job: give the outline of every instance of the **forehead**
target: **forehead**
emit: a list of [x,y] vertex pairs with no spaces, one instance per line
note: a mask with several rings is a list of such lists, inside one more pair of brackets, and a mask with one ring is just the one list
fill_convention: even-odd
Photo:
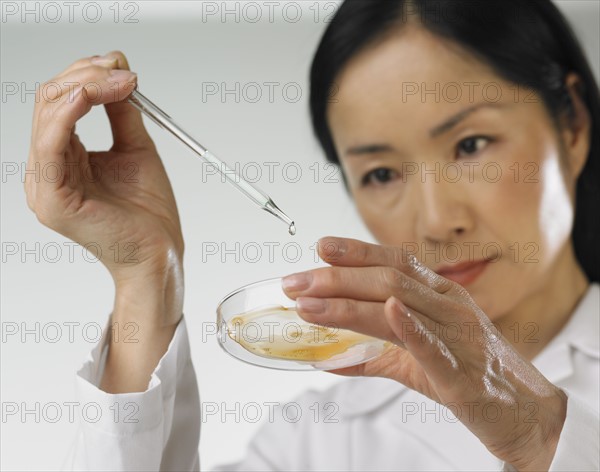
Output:
[[430,123],[486,99],[497,100],[498,93],[502,94],[499,102],[509,98],[509,84],[501,80],[487,65],[453,43],[432,34],[420,28],[409,28],[390,35],[361,51],[349,61],[335,80],[332,98],[328,107],[328,117],[334,133],[336,127],[370,130],[386,124],[404,126],[420,123],[424,120]]

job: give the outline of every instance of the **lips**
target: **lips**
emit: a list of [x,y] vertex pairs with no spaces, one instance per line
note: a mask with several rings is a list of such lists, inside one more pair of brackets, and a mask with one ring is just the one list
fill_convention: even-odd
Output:
[[436,272],[440,275],[463,286],[473,283],[487,267],[490,261],[488,260],[478,260],[480,261],[465,262],[449,266],[440,267]]

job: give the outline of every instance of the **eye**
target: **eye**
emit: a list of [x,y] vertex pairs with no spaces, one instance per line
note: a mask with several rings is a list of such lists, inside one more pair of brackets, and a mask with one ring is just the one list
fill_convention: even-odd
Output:
[[483,136],[474,136],[463,139],[459,142],[457,146],[457,151],[458,155],[475,155],[484,148],[491,142],[493,141],[491,138]]
[[389,182],[398,177],[398,173],[391,169],[387,168],[378,168],[371,171],[365,175],[362,179],[362,186],[366,186],[373,185],[377,186],[384,185]]

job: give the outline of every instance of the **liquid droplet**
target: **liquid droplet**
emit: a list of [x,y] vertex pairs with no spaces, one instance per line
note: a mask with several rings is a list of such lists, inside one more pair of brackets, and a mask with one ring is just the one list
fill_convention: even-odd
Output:
[[294,235],[296,234],[296,228],[294,222],[292,222],[289,227],[289,234],[293,236]]

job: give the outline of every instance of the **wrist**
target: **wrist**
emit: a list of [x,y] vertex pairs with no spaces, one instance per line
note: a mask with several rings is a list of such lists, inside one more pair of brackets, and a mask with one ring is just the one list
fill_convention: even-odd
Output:
[[162,263],[150,268],[144,268],[140,267],[138,271],[125,274],[112,275],[115,283],[115,300],[113,312],[113,322],[133,322],[143,326],[150,330],[155,331],[178,323],[182,315],[184,295],[184,283],[183,264],[181,258],[172,256]]
[[530,436],[532,438],[526,442],[527,446],[527,451],[519,460],[512,463],[513,467],[520,472],[531,471],[548,470],[553,461],[559,440],[566,417],[567,401],[567,396],[562,390],[557,387],[555,394],[540,404],[540,414],[543,410],[543,419],[536,423],[537,427],[533,429]]
[[114,321],[111,330],[111,338],[105,367],[100,385],[101,389],[108,393],[142,392],[147,389],[152,373],[156,368],[161,358],[165,355],[172,340],[177,327],[176,323],[159,329],[150,327],[144,325],[140,327],[136,322],[127,322],[123,324]]
[[112,315],[111,340],[106,364],[100,388],[108,393],[138,392],[146,390],[152,373],[162,356],[166,353],[182,315],[184,292],[184,281],[182,265],[180,258],[175,258],[169,264],[147,271],[132,273],[126,278],[113,277],[116,289],[114,309]]

